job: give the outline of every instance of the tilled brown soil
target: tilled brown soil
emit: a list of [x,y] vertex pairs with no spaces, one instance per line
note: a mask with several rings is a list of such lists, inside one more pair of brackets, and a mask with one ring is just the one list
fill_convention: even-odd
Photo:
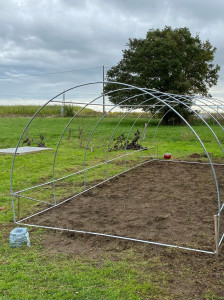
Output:
[[[214,179],[209,165],[205,165],[155,161],[137,168],[113,179],[56,208],[31,219],[31,223],[48,226],[104,233],[158,242],[178,245],[214,251],[214,215],[217,214],[217,194]],[[216,166],[215,169],[220,182],[224,182],[224,166]]]
[[[153,161],[111,180],[60,206],[29,220],[30,223],[48,226],[106,233],[155,241],[215,251],[214,239],[214,216],[217,212],[217,194],[210,166],[206,165]],[[224,300],[224,257],[222,248],[219,256],[204,254],[176,249],[156,246],[85,234],[48,231],[43,236],[43,244],[45,249],[52,254],[59,253],[67,254],[74,257],[93,259],[101,264],[103,260],[111,259],[115,261],[125,259],[136,265],[136,268],[142,268],[142,262],[147,262],[141,272],[146,275],[150,274],[151,280],[164,290],[164,295],[157,299],[198,299],[211,299]],[[220,183],[221,194],[223,197],[224,166],[214,166]],[[150,297],[144,299],[155,299]]]

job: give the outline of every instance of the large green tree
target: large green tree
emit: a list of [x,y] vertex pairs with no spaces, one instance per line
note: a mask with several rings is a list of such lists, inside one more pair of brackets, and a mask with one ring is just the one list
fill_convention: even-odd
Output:
[[[219,66],[213,64],[214,56],[216,48],[212,46],[208,40],[202,42],[197,34],[194,38],[187,27],[174,29],[170,27],[166,27],[162,30],[158,29],[153,29],[148,31],[145,39],[130,39],[127,45],[127,49],[123,50],[123,57],[117,65],[108,70],[107,75],[107,80],[131,84],[140,87],[144,87],[170,93],[185,95],[191,95],[197,94],[209,96],[209,88],[217,83],[218,77]],[[133,95],[137,91],[125,91],[117,93],[111,93],[109,97],[111,102],[118,103],[124,99]],[[121,87],[118,85],[109,83],[105,85],[105,93]],[[137,104],[144,100],[142,97],[132,99],[128,104]]]

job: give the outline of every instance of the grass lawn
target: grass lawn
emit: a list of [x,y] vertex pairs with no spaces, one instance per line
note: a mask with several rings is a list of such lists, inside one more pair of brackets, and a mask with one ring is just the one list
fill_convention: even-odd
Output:
[[[0,212],[0,299],[214,299],[218,300],[224,299],[224,287],[221,279],[224,274],[223,261],[201,255],[189,254],[168,249],[158,250],[152,247],[129,245],[126,250],[124,244],[118,245],[116,257],[109,251],[101,253],[99,244],[99,255],[71,255],[66,252],[49,251],[44,245],[44,241],[52,233],[38,229],[30,229],[31,248],[24,247],[15,249],[10,248],[8,240],[10,232],[13,228],[10,192],[10,176],[12,160],[12,155],[0,155],[1,170],[0,193],[0,206],[6,206],[5,210]],[[15,190],[22,189],[40,183],[52,180],[52,165],[58,140],[70,118],[46,117],[36,119],[31,123],[28,132],[24,134],[23,141],[27,135],[32,142],[30,146],[35,146],[40,139],[40,134],[44,135],[46,146],[52,148],[53,151],[18,156],[15,162],[15,174],[13,181]],[[83,169],[83,157],[85,150],[80,145],[86,145],[88,138],[98,119],[94,117],[83,117],[72,123],[66,132],[59,148],[55,168],[55,178]],[[203,149],[193,133],[185,126],[160,126],[156,132],[155,145],[155,153],[161,158],[165,152],[170,152],[174,159],[189,159],[190,155],[194,153],[203,154]],[[98,126],[88,144],[94,151],[87,150],[86,163],[89,166],[105,161],[108,152],[109,158],[117,157],[122,151],[115,151],[107,152],[109,138],[121,117],[117,116],[108,118],[102,121],[102,126]],[[0,119],[1,134],[0,139],[0,148],[15,147],[22,130],[29,120],[28,117],[5,117]],[[203,125],[195,125],[194,128],[214,160],[220,160],[223,155],[212,134]],[[131,140],[134,136],[135,131],[139,129],[142,135],[147,118],[140,118],[135,124],[133,118],[123,119],[114,136],[116,138],[122,133]],[[148,147],[152,145],[157,123],[155,120],[150,126],[143,144]],[[94,181],[105,176],[106,168],[87,173],[87,180],[89,184]],[[41,199],[52,196],[47,188],[32,192],[32,196],[37,196]],[[224,145],[223,131],[216,125],[210,125]],[[36,208],[27,201],[24,206],[24,213],[31,212]],[[74,179],[73,183],[77,191],[82,188],[78,183],[84,181],[82,177]],[[123,165],[111,165],[110,174],[122,170]],[[66,196],[66,189],[60,188],[58,190],[58,198]],[[207,280],[207,288],[204,282],[204,277],[215,276],[213,280]],[[128,161],[139,160],[139,154],[134,156]],[[200,267],[196,266],[196,261],[200,263]],[[195,293],[190,293],[191,286]],[[134,124],[133,130],[129,132],[130,128]],[[69,180],[64,181],[69,184]]]

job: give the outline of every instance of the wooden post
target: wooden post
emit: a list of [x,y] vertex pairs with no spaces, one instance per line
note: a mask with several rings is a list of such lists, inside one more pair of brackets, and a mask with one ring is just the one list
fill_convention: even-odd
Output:
[[70,141],[72,130],[73,129],[69,129],[68,141],[69,139]]
[[18,196],[18,220],[20,220],[20,196]]
[[214,219],[215,233],[215,239],[216,251],[216,255],[220,254],[219,253],[218,240],[218,216],[216,215],[214,215]]

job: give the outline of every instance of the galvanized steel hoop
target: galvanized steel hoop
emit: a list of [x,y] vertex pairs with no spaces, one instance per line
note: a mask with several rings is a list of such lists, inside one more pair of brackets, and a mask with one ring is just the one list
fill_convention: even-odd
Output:
[[[205,253],[213,254],[217,253],[220,246],[224,238],[224,233],[220,232],[220,221],[221,215],[224,205],[220,195],[220,190],[214,166],[210,156],[205,146],[200,137],[189,123],[175,108],[180,102],[197,117],[202,121],[214,137],[224,156],[222,145],[219,139],[204,118],[200,116],[196,109],[188,104],[189,100],[195,102],[195,106],[198,107],[210,115],[214,121],[218,124],[221,129],[224,130],[220,122],[211,112],[216,106],[224,111],[224,104],[222,100],[215,100],[213,103],[212,100],[200,97],[187,96],[170,94],[144,88],[140,88],[135,86],[118,82],[100,81],[98,82],[93,82],[73,87],[62,92],[57,95],[50,100],[39,109],[30,120],[25,127],[18,141],[13,159],[11,171],[11,191],[13,214],[14,222],[20,225],[25,224],[30,226],[63,230],[85,233],[96,235],[107,236],[128,240],[137,241],[145,243],[184,249]],[[48,226],[43,226],[25,223],[24,222],[31,218],[60,205],[85,192],[86,188],[86,171],[90,169],[86,167],[86,155],[88,146],[96,128],[100,125],[101,121],[114,109],[123,105],[129,100],[142,96],[142,95],[150,97],[136,105],[128,106],[132,108],[126,113],[122,117],[115,127],[109,139],[107,151],[111,144],[112,139],[116,131],[120,124],[131,112],[144,106],[144,110],[134,121],[128,133],[127,140],[128,140],[130,133],[138,119],[148,111],[152,105],[158,106],[157,111],[150,117],[144,130],[145,135],[149,124],[155,114],[165,107],[167,107],[168,111],[172,111],[184,122],[194,135],[200,144],[207,158],[212,171],[213,177],[215,182],[218,201],[217,218],[217,234],[216,249],[214,252],[167,244],[148,241],[102,233],[83,231],[72,229],[57,228]],[[13,181],[14,167],[18,148],[27,129],[39,112],[49,104],[61,101],[56,101],[57,98],[66,93],[81,87],[87,87],[97,85],[108,84],[106,83],[114,84],[120,87],[110,92],[100,95],[87,103],[83,103],[84,106],[72,117],[64,128],[59,138],[54,154],[54,158],[52,168],[52,180],[44,183],[40,184],[18,191],[14,191]],[[78,117],[81,112],[86,108],[90,107],[100,99],[111,94],[126,90],[133,90],[139,93],[124,99],[119,103],[111,106],[108,112],[103,115],[98,121],[90,134],[85,147],[85,151],[83,159],[83,170],[60,178],[55,179],[55,168],[58,151],[63,137],[66,131],[74,119]],[[29,198],[22,195],[22,192],[37,188],[46,185],[52,185],[54,197],[54,204],[36,199],[29,199],[49,204],[49,207],[21,220],[16,220],[14,197],[20,197]],[[68,177],[82,172],[84,175],[84,191],[66,199],[58,204],[57,202],[55,183]],[[113,160],[109,160],[108,151],[106,157],[106,161],[98,165],[106,164],[107,168],[107,179],[102,181],[100,184],[113,178],[108,176],[108,164]],[[159,122],[154,134],[153,143],[155,147],[155,138],[157,130],[164,116],[163,116]],[[127,152],[125,147],[125,166],[126,164]],[[150,104],[150,99],[154,99],[156,103]],[[144,164],[140,161],[135,167]],[[219,116],[223,119],[223,115],[218,111]],[[141,150],[139,150],[140,155],[141,157]],[[122,173],[114,175],[117,176]],[[90,168],[99,166],[97,165]],[[141,142],[142,145],[142,137]]]

